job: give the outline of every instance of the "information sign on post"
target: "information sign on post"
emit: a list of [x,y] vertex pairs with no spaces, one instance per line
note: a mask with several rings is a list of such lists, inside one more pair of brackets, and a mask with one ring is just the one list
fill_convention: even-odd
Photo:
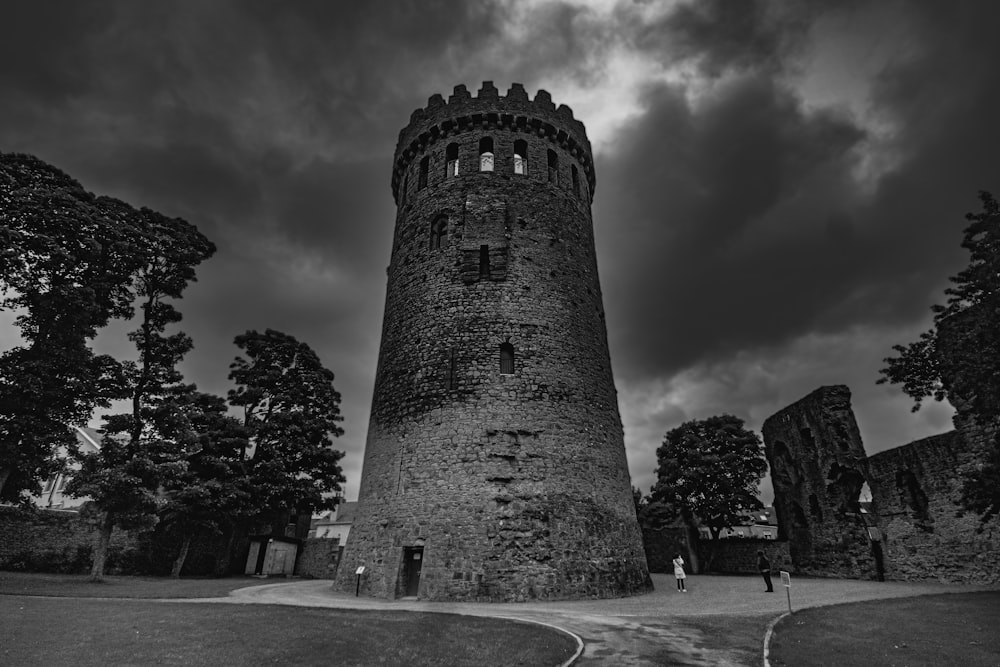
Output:
[[791,584],[790,577],[790,573],[786,571],[779,571],[780,576],[782,584],[785,588],[788,602],[789,613],[792,613],[792,609],[790,599],[790,590]]
[[356,570],[357,579],[356,590],[356,597],[360,596],[359,595],[360,585],[360,581],[361,577],[365,571],[365,566],[359,566]]

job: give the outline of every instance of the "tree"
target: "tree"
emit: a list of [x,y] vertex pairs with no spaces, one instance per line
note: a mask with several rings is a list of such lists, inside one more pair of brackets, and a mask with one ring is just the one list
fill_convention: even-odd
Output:
[[758,486],[767,468],[759,435],[745,428],[742,420],[729,414],[689,421],[667,432],[662,445],[657,450],[657,480],[651,492],[652,500],[676,509],[690,529],[694,530],[699,520],[708,527],[714,539],[718,539],[721,530],[737,523],[743,513],[761,508],[763,504],[757,499]]
[[[947,399],[960,411],[974,415],[981,424],[996,423],[1000,416],[1000,206],[990,193],[981,190],[982,212],[965,215],[970,224],[964,230],[961,246],[970,252],[969,265],[950,280],[953,285],[945,290],[946,305],[933,304],[933,326],[911,344],[892,346],[899,356],[887,357],[877,383],[901,384],[904,392],[914,400],[913,411],[917,411],[927,396],[939,401]],[[992,446],[987,448],[979,465],[964,472],[963,501],[966,507],[982,514],[983,522],[1000,513],[1000,484],[1000,435],[995,434]]]
[[91,497],[99,518],[99,534],[90,579],[97,582],[102,579],[110,539],[114,529],[144,526],[153,523],[163,502],[159,488],[184,470],[183,442],[172,429],[165,429],[155,418],[165,403],[170,401],[182,378],[176,366],[194,344],[185,333],[166,334],[166,329],[181,320],[181,314],[169,301],[181,298],[183,290],[195,277],[195,267],[214,253],[215,247],[195,227],[180,219],[167,217],[145,208],[141,212],[144,224],[144,265],[138,272],[135,291],[140,300],[141,320],[139,328],[129,334],[138,351],[138,362],[124,362],[119,393],[131,401],[131,412],[105,416],[105,436],[100,451],[79,458],[81,466],[66,487],[70,495]]
[[172,577],[179,577],[184,566],[193,538],[200,534],[218,534],[232,525],[251,500],[251,493],[247,486],[242,456],[248,446],[247,431],[238,420],[228,415],[225,399],[198,391],[192,384],[175,388],[170,398],[161,405],[152,418],[160,432],[173,434],[183,453],[184,468],[164,483],[164,503],[159,514],[161,525],[174,531],[181,539],[181,545],[172,569]]
[[307,345],[286,334],[269,329],[262,333],[251,331],[236,337],[235,344],[247,357],[237,357],[231,367],[230,379],[238,386],[229,392],[230,405],[244,408],[244,424],[251,434],[253,453],[247,464],[249,481],[261,515],[285,510],[308,511],[333,508],[337,501],[333,494],[339,491],[344,478],[339,463],[344,453],[334,449],[331,438],[341,436],[344,431],[337,425],[342,419],[339,411],[340,395],[333,386],[334,374],[323,366],[315,352]]
[[70,425],[85,423],[95,407],[108,407],[118,375],[116,363],[110,357],[94,355],[88,343],[110,319],[131,315],[131,280],[142,260],[140,241],[142,224],[138,212],[123,202],[107,197],[95,197],[67,174],[29,155],[0,153],[0,291],[4,297],[0,307],[20,311],[16,321],[25,344],[0,354],[0,500],[25,502],[62,463],[57,451],[76,448]]

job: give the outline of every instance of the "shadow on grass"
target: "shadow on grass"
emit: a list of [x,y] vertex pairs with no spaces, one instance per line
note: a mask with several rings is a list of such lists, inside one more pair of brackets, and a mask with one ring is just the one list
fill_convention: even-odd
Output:
[[971,667],[1000,665],[1000,592],[959,593],[891,599],[807,609],[784,618],[775,628],[770,649],[770,661],[773,667],[811,665],[959,665]]
[[452,666],[557,665],[572,656],[577,645],[568,635],[537,625],[496,619],[440,614],[323,609],[262,605],[171,603],[142,600],[99,600],[10,596],[0,596],[0,618],[4,618],[0,648],[0,665],[75,665],[80,667],[114,665],[242,665],[246,664],[345,665],[447,665]]
[[61,597],[159,598],[203,598],[224,597],[234,590],[251,586],[284,582],[288,579],[262,579],[246,576],[219,578],[183,578],[120,576],[109,576],[101,583],[88,582],[86,575],[44,574],[0,571],[0,595],[31,595]]

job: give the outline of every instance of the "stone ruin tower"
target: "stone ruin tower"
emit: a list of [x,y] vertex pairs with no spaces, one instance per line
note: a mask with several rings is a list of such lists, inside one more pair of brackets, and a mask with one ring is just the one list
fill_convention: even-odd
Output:
[[356,518],[339,569],[337,587],[383,598],[417,596],[421,599],[499,601],[624,596],[652,590],[634,508],[607,342],[605,316],[597,271],[591,209],[595,178],[591,148],[584,127],[564,104],[557,109],[545,90],[530,100],[520,83],[502,97],[490,81],[474,97],[460,84],[447,101],[435,94],[401,132],[393,160],[392,189],[397,208],[380,351]]

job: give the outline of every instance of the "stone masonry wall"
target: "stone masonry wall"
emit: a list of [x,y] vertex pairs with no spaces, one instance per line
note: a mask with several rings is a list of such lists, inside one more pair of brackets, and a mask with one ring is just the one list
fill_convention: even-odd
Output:
[[765,420],[762,430],[775,493],[774,505],[779,526],[779,539],[788,539],[791,559],[799,572],[821,576],[876,578],[881,576],[881,555],[879,545],[871,543],[859,505],[859,495],[868,476],[867,459],[851,406],[849,389],[844,385],[820,388]]
[[[92,561],[92,553],[98,537],[94,526],[76,512],[47,510],[30,511],[12,507],[0,507],[0,570],[78,574],[88,572]],[[112,536],[106,570],[107,574],[128,574],[145,573],[145,559],[141,554],[139,534],[134,532],[115,531]]]
[[870,484],[884,540],[887,578],[901,580],[926,580],[947,582],[992,583],[1000,581],[1000,527],[995,519],[982,526],[978,516],[962,510],[958,502],[961,494],[961,479],[957,473],[974,460],[989,433],[972,423],[959,421],[964,428],[876,454],[869,458]]
[[726,574],[759,574],[757,567],[757,551],[763,551],[770,562],[775,575],[780,569],[793,573],[797,571],[792,561],[788,542],[783,540],[749,539],[700,540],[698,546],[702,563],[711,563],[711,572]]
[[321,579],[333,579],[336,575],[342,547],[338,538],[307,538],[302,545],[295,569],[295,574],[303,577]]
[[[648,591],[651,585],[634,510],[608,349],[590,209],[593,180],[592,160],[583,127],[565,107],[557,111],[542,90],[532,103],[518,85],[502,98],[488,81],[475,99],[460,86],[447,104],[437,95],[402,133],[392,173],[398,207],[390,265],[380,353],[356,519],[336,585],[353,592],[355,568],[367,567],[361,590],[378,597],[399,597],[405,588],[404,553],[421,549],[419,597],[434,600],[511,600],[620,596]],[[494,171],[480,171],[479,148],[492,139]],[[514,145],[523,141],[526,173],[514,172]],[[513,351],[513,368],[504,368],[503,349]],[[457,154],[458,174],[448,159]],[[558,162],[550,168],[550,150]]]

